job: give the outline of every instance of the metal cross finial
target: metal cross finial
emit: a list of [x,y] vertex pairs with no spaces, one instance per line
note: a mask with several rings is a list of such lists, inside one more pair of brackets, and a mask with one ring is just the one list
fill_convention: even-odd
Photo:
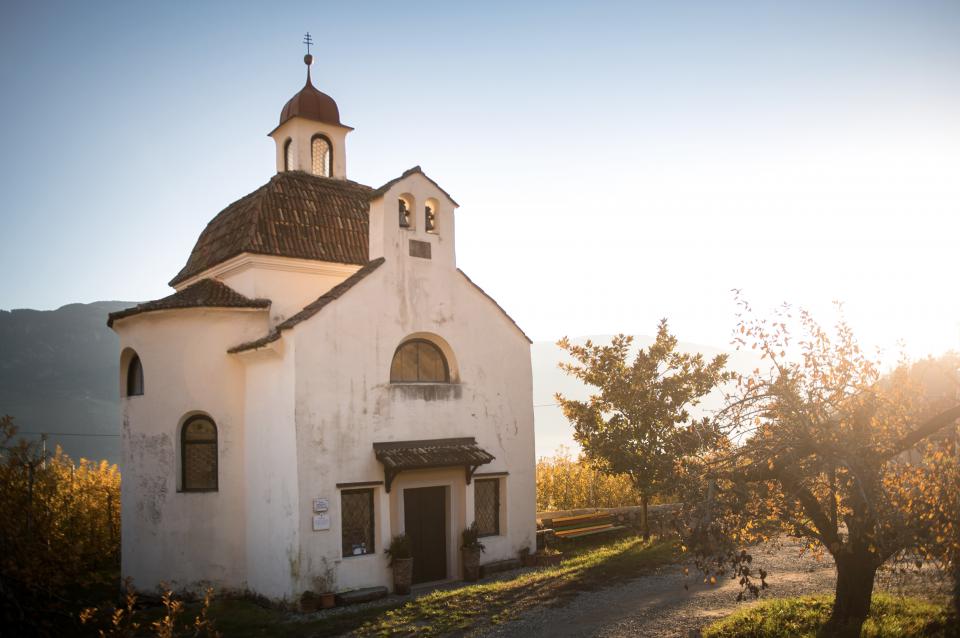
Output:
[[310,52],[310,48],[313,43],[313,41],[309,32],[307,32],[302,42],[306,45],[307,49],[307,53],[309,56]]

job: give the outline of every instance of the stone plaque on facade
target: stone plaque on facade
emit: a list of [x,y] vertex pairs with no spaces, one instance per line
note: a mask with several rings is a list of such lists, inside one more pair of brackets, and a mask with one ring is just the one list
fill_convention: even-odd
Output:
[[431,259],[431,243],[412,239],[409,242],[409,255],[415,257]]
[[325,531],[330,529],[330,518],[329,514],[325,513],[313,515],[313,531]]

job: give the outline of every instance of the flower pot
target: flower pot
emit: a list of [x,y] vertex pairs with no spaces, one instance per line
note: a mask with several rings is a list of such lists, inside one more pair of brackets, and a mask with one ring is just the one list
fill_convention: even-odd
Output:
[[320,593],[320,608],[325,609],[333,608],[335,605],[335,594],[331,592]]
[[547,567],[560,565],[563,555],[559,553],[554,553],[548,554],[542,553],[538,553],[534,555],[533,554],[534,564],[539,567]]
[[318,610],[320,602],[320,597],[315,593],[311,591],[304,591],[300,600],[300,611],[304,613],[311,613]]
[[462,547],[462,553],[463,575],[465,581],[475,581],[479,579],[480,571],[480,557],[482,549],[479,547]]
[[409,594],[412,580],[412,572],[413,558],[402,558],[398,559],[393,559],[392,564],[394,587],[394,593],[404,595]]

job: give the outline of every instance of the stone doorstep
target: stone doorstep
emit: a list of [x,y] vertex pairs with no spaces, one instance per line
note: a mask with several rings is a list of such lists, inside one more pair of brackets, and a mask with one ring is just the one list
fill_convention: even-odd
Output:
[[388,589],[384,586],[371,587],[348,591],[336,594],[336,601],[337,605],[348,605],[369,602],[383,598],[388,595]]

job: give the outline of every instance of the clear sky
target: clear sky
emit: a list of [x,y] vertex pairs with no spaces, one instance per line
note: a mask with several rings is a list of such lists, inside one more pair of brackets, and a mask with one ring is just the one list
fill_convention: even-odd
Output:
[[304,82],[302,34],[309,29],[316,41],[315,84],[338,101],[343,120],[357,129],[348,139],[348,177],[376,186],[418,163],[462,204],[457,220],[459,265],[502,304],[535,340],[616,332],[651,333],[664,315],[683,341],[725,345],[734,323],[731,288],[740,287],[761,308],[787,300],[824,313],[834,299],[846,301],[848,315],[866,341],[890,348],[901,338],[915,355],[960,346],[960,258],[960,2],[558,2],[529,3],[311,2],[48,2],[12,0],[0,7],[0,270],[0,308],[42,308],[105,299],[145,300],[169,294],[166,282],[180,269],[201,229],[221,208],[267,181],[275,169],[273,142],[267,137],[284,103]]

